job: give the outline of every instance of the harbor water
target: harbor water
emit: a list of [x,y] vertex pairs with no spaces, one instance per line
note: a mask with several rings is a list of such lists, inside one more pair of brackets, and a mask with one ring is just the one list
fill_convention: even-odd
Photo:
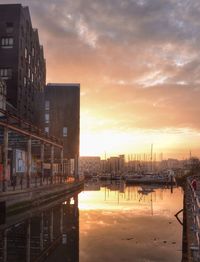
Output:
[[126,261],[135,262],[160,261],[176,262],[181,261],[182,255],[182,227],[174,215],[183,207],[183,193],[181,188],[169,188],[161,186],[146,185],[144,186],[126,186],[124,183],[107,181],[104,182],[95,181],[86,183],[84,191],[65,198],[45,207],[39,207],[37,211],[33,213],[29,212],[25,214],[23,219],[9,220],[8,218],[5,225],[0,228],[0,262],[36,261],[81,262]]

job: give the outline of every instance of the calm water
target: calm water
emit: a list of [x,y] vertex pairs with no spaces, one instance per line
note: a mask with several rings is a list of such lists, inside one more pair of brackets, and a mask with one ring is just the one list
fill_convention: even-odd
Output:
[[26,261],[69,262],[134,261],[138,262],[157,261],[181,261],[182,251],[182,228],[173,215],[182,208],[183,197],[182,190],[178,188],[171,189],[145,186],[146,187],[135,186],[125,187],[125,184],[109,183],[96,183],[88,183],[85,187],[85,191],[68,198],[66,198],[46,207],[40,207],[32,213],[28,212],[23,219],[19,217],[14,220],[7,219],[7,225],[0,229],[0,262],[24,262]]
[[[183,199],[182,191],[179,188],[173,189],[173,194],[170,189],[133,186],[127,187],[111,184],[106,187],[96,188],[97,191],[86,191],[81,193],[79,197],[80,221],[80,262],[105,261],[170,261],[181,261],[182,251],[182,228],[174,216],[182,207]],[[88,185],[88,190],[92,190],[92,186]]]

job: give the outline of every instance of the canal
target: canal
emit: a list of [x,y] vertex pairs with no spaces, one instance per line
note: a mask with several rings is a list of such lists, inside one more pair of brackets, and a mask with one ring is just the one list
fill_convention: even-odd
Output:
[[51,262],[55,261],[60,262],[72,262],[131,261],[141,262],[154,261],[165,261],[174,262],[181,261],[182,255],[182,227],[178,222],[174,216],[183,207],[183,193],[181,188],[170,188],[155,186],[127,186],[123,183],[115,182],[104,182],[94,181],[86,183],[84,191],[65,198],[42,207],[32,213],[30,211],[25,213],[24,218],[7,219],[7,224],[0,228],[0,262],[29,262],[44,261]]

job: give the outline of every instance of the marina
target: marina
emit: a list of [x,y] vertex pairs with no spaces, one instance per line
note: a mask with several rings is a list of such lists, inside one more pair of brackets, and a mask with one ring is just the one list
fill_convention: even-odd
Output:
[[94,1],[52,0],[48,1],[18,0],[0,0],[0,262],[200,262],[200,125],[199,121],[200,79],[199,33],[200,3],[196,0],[163,1],[157,0]]
[[92,179],[109,180],[115,181],[116,180],[121,181],[121,180],[126,182],[128,184],[170,184],[174,185],[176,182],[174,173],[161,173],[149,172],[147,173],[132,173],[112,174],[109,173],[105,174],[101,174],[98,176],[92,177]]

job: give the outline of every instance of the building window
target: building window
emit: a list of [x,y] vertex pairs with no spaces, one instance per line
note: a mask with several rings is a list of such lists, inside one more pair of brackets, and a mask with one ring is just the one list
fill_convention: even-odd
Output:
[[22,25],[21,27],[21,32],[23,38],[24,36],[24,29]]
[[31,76],[31,71],[29,67],[28,69],[28,78],[32,77]]
[[14,40],[12,37],[3,37],[1,40],[1,47],[4,48],[13,48]]
[[25,53],[24,53],[26,60],[28,56],[28,52],[26,47],[25,49]]
[[0,71],[0,77],[3,79],[11,79],[12,77],[12,69],[8,68],[1,68]]
[[34,58],[35,52],[35,50],[33,46],[32,51],[32,55]]
[[27,80],[25,76],[24,78],[24,86],[26,86],[27,82]]
[[28,58],[29,65],[31,62],[31,57],[29,53]]
[[48,133],[49,133],[49,127],[45,127],[45,132]]
[[6,33],[11,34],[9,33],[13,33],[14,28],[14,24],[11,22],[7,22],[6,25]]
[[63,137],[67,137],[67,127],[63,127]]
[[45,110],[49,110],[50,108],[50,101],[46,100],[45,103]]
[[45,123],[49,123],[49,114],[47,112],[45,115]]
[[31,81],[34,82],[34,76],[32,72],[31,77]]

